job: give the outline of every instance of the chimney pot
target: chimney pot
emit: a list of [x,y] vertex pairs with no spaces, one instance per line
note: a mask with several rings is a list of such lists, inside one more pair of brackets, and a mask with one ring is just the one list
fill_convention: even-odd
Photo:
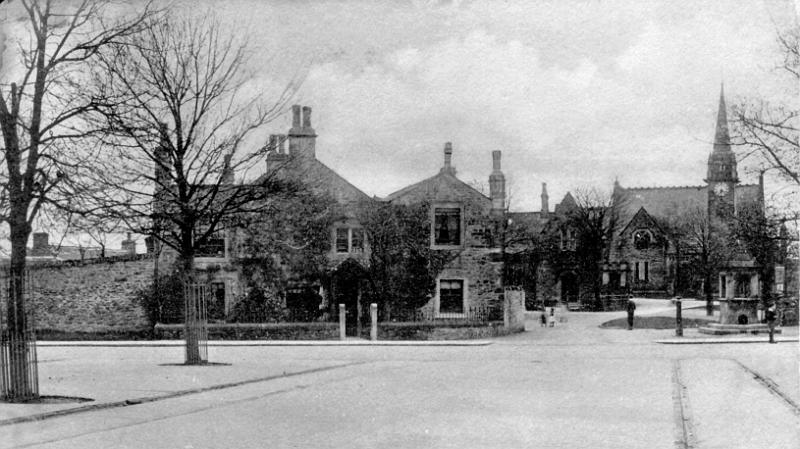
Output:
[[444,166],[448,169],[451,165],[452,149],[452,144],[451,142],[447,142],[445,143],[444,152]]
[[302,108],[303,116],[303,128],[311,128],[311,111],[312,111],[311,107],[306,106]]
[[497,171],[501,170],[501,152],[500,150],[496,150],[492,152],[493,166],[493,170],[497,170]]
[[300,120],[301,114],[301,106],[299,105],[293,105],[292,108],[293,117],[292,126],[294,128],[300,128],[301,124]]
[[269,151],[276,151],[277,149],[277,142],[278,136],[275,134],[270,134],[267,149]]

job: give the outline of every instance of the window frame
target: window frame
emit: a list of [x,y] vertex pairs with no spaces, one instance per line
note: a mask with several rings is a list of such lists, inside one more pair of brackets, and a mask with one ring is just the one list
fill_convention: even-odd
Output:
[[[362,226],[358,226],[343,224],[334,224],[332,235],[333,240],[332,247],[332,252],[336,254],[347,254],[362,253],[365,251],[366,243],[366,234]],[[340,238],[339,240],[339,231],[346,231],[345,239],[347,248],[343,251],[339,249]],[[354,230],[361,234],[360,247],[354,247]]]
[[[214,259],[218,260],[223,259],[227,259],[228,253],[228,236],[225,229],[216,229],[206,240],[204,244],[197,247],[195,250],[194,259]],[[221,256],[218,251],[216,254],[205,253],[201,251],[201,248],[206,247],[212,247],[215,246],[222,246]],[[211,245],[211,242],[217,240],[221,241],[221,245]],[[194,236],[198,233],[194,233],[193,238],[194,241]]]
[[[446,276],[448,277],[437,278],[436,283],[435,310],[435,318],[463,318],[467,316],[468,306],[468,284],[467,279],[455,276]],[[461,305],[461,312],[443,312],[441,307],[442,305],[441,301],[442,283],[445,282],[458,282],[461,286],[461,296],[462,300]]]
[[[650,230],[646,229],[636,229],[632,234],[632,242],[634,249],[642,251],[646,250],[651,249],[655,241],[654,235]],[[643,235],[647,235],[647,241],[645,245],[641,248],[637,243],[637,237]]]
[[[465,209],[463,203],[443,202],[441,203],[435,203],[431,205],[430,220],[431,222],[430,227],[431,249],[459,249],[465,247]],[[437,209],[458,209],[458,244],[446,243],[437,243],[436,228],[436,223]]]

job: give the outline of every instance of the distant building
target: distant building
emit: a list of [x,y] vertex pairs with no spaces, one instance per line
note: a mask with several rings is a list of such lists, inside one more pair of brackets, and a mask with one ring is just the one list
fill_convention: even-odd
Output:
[[[672,224],[698,221],[697,225],[719,230],[731,228],[741,210],[747,207],[756,207],[763,215],[764,207],[763,181],[756,184],[741,184],[737,174],[737,161],[731,148],[724,96],[721,92],[713,147],[708,160],[707,176],[704,184],[692,186],[648,187],[624,187],[615,181],[613,192],[618,223],[606,250],[602,266],[602,289],[605,294],[631,293],[637,296],[687,294],[702,292],[702,281],[686,267],[681,274],[680,268],[700,250],[695,243],[681,246],[669,229]],[[759,294],[758,266],[752,257],[740,250],[720,269],[718,283],[711,289],[722,297],[753,297]],[[573,264],[552,265],[554,285],[549,286],[560,300],[571,302],[590,295]],[[549,226],[550,232],[559,232],[559,249],[563,252],[574,252],[576,248],[576,230],[563,226]],[[561,203],[557,204],[552,219],[556,224],[577,206],[572,195],[567,193]],[[548,285],[539,285],[545,290]]]

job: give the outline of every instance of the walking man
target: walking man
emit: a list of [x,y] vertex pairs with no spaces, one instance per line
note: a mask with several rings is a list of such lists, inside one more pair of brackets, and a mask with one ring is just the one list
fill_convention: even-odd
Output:
[[777,316],[775,304],[771,304],[765,313],[765,318],[769,328],[769,343],[778,343],[774,339],[774,333],[776,320]]
[[634,317],[634,313],[636,306],[632,298],[632,295],[629,295],[628,301],[626,307],[627,314],[628,330],[632,330],[633,328]]

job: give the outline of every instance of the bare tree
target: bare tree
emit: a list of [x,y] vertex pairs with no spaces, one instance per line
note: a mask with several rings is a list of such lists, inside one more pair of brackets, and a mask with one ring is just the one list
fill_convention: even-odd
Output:
[[673,226],[675,230],[673,234],[679,241],[676,245],[682,248],[691,260],[693,268],[703,278],[703,295],[706,300],[706,312],[708,316],[713,315],[713,288],[715,277],[718,273],[731,259],[735,252],[736,247],[735,243],[731,238],[731,230],[718,220],[712,219],[703,208],[697,207],[689,210],[674,222]]
[[599,307],[601,303],[602,269],[601,264],[609,255],[610,243],[613,239],[614,234],[619,230],[620,215],[625,205],[625,197],[616,190],[609,194],[592,188],[577,190],[575,196],[575,207],[568,211],[566,223],[576,234],[575,257],[582,282],[588,282],[595,302],[595,307]]
[[29,357],[24,346],[28,330],[23,291],[27,241],[37,214],[45,207],[75,207],[69,200],[75,193],[90,187],[81,183],[81,171],[86,170],[97,158],[97,152],[87,148],[76,149],[73,145],[86,136],[77,120],[94,106],[92,102],[82,95],[83,73],[102,48],[137,31],[145,18],[152,13],[149,6],[132,18],[123,16],[112,24],[105,17],[109,2],[102,0],[85,0],[70,2],[51,0],[21,0],[10,5],[12,23],[4,24],[4,28],[21,28],[16,42],[10,42],[2,56],[5,62],[0,82],[0,126],[3,136],[3,146],[0,155],[2,166],[0,173],[0,220],[8,223],[11,245],[10,278],[16,280],[10,290],[6,338],[14,342],[8,353],[12,377],[6,396],[12,400],[26,400],[36,395],[35,380],[30,377]]
[[[175,251],[187,282],[194,280],[194,256],[209,240],[242,216],[258,216],[250,213],[264,209],[264,202],[279,194],[291,191],[293,186],[278,176],[265,175],[253,182],[234,182],[234,173],[244,171],[263,161],[270,147],[248,144],[248,137],[282,114],[298,85],[292,81],[271,97],[251,84],[253,78],[244,69],[248,56],[246,45],[223,33],[218,23],[211,18],[195,20],[166,15],[148,20],[144,32],[115,43],[100,54],[101,62],[95,70],[93,88],[97,106],[93,126],[104,131],[101,144],[115,152],[108,170],[98,173],[98,183],[110,187],[104,194],[86,200],[105,206],[104,212],[120,219],[134,232],[152,236],[161,244]],[[187,334],[187,363],[200,363],[197,343]]]
[[746,155],[753,154],[758,156],[765,167],[775,169],[784,180],[796,186],[800,186],[800,112],[796,100],[800,83],[800,26],[796,25],[792,28],[778,33],[777,42],[783,58],[778,67],[780,75],[787,77],[789,89],[785,97],[793,100],[785,104],[775,103],[760,99],[745,101],[733,108],[733,119],[736,143],[742,148]]

